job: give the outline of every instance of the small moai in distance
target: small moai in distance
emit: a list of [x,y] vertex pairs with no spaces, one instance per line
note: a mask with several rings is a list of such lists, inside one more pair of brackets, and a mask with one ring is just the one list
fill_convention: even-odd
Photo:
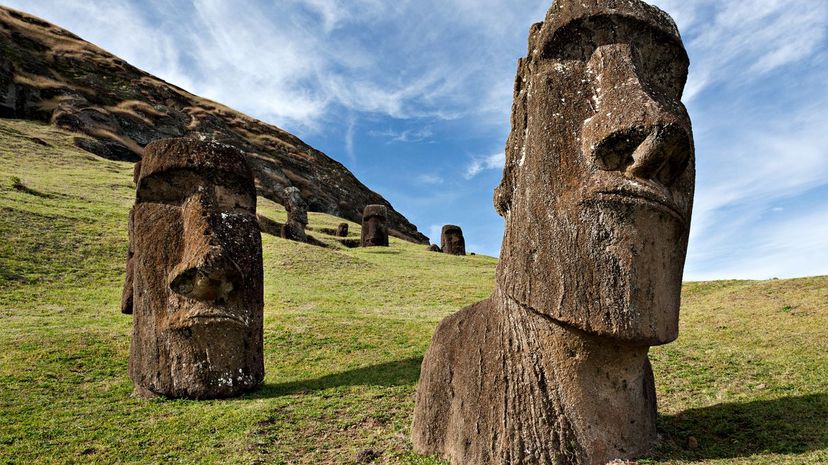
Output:
[[439,245],[438,247],[436,244],[432,244],[427,247],[427,249],[428,251],[433,252],[442,252],[442,250]]
[[463,256],[466,255],[465,246],[465,242],[461,228],[455,225],[444,225],[441,234],[441,249],[443,253],[454,255],[459,255]]
[[680,97],[686,82],[689,61],[676,26],[668,14],[639,0],[555,0],[542,23],[531,26],[528,56],[519,61],[503,178],[495,193],[495,208],[507,221],[493,296],[442,320],[423,360],[411,436],[416,452],[443,456],[454,464],[593,465],[634,458],[646,452],[656,438],[656,394],[648,347],[669,343],[677,338],[680,295],[693,199],[695,176],[691,122]]
[[382,246],[387,247],[389,244],[388,232],[386,223],[387,215],[387,208],[383,205],[369,205],[364,208],[363,213],[361,233],[361,247],[369,247]]
[[336,235],[338,237],[348,237],[349,227],[348,223],[340,223],[337,228]]
[[281,229],[281,237],[285,239],[307,243],[308,239],[305,232],[305,228],[308,222],[307,208],[307,204],[301,196],[299,189],[293,186],[289,186],[284,189],[284,206],[287,211],[287,220]]
[[134,383],[136,396],[148,398],[161,395],[173,398],[201,399],[231,397],[253,389],[262,382],[264,375],[263,352],[263,274],[261,236],[256,216],[256,192],[252,173],[240,150],[210,141],[179,138],[154,141],[147,146],[137,173],[136,201],[130,212],[130,253],[121,311],[134,314],[128,373]]

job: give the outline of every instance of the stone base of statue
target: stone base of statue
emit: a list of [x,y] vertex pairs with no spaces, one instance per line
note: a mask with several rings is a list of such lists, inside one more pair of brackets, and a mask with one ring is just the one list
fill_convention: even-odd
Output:
[[655,439],[656,400],[653,375],[647,355],[648,347],[627,346],[565,326],[496,294],[447,318],[439,325],[423,363],[417,394],[412,435],[415,451],[427,455],[439,455],[457,465],[513,464],[530,465],[602,465],[612,460],[633,458],[647,451]]

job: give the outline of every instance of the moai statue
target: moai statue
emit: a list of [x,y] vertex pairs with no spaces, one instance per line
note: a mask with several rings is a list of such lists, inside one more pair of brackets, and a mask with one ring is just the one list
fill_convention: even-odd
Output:
[[544,21],[530,28],[529,56],[519,61],[504,177],[495,194],[495,206],[507,222],[493,296],[445,319],[438,327],[424,359],[417,392],[412,435],[416,452],[442,455],[454,464],[591,465],[632,458],[646,452],[655,438],[656,401],[653,375],[648,358],[649,346],[671,343],[677,336],[681,285],[689,230],[695,175],[691,123],[680,98],[687,78],[688,58],[675,25],[666,13],[639,0],[555,0]]
[[465,242],[461,228],[459,226],[451,225],[444,225],[441,234],[441,249],[443,253],[454,255],[466,255],[465,248]]
[[349,227],[348,223],[340,223],[337,228],[336,235],[338,237],[348,237]]
[[187,139],[165,139],[152,142],[146,148],[138,175],[135,204],[130,213],[130,254],[122,311],[133,314],[133,328],[128,372],[135,385],[135,395],[145,397],[161,396],[198,399],[235,396],[256,387],[263,381],[263,273],[261,238],[256,216],[256,193],[252,173],[240,151],[212,142]]
[[433,252],[442,252],[442,249],[438,246],[436,244],[432,244],[427,247],[427,249],[428,251]]
[[369,205],[364,208],[362,221],[361,236],[361,247],[383,246],[387,247],[389,245],[388,232],[386,224],[387,212],[387,208],[383,205]]
[[284,206],[288,213],[286,222],[281,229],[281,237],[287,239],[302,242],[307,242],[307,237],[305,233],[305,228],[308,222],[307,208],[307,204],[302,197],[298,188],[292,186],[284,189]]

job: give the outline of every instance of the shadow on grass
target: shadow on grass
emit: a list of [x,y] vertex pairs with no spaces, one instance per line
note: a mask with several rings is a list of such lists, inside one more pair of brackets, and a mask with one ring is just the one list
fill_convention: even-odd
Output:
[[329,389],[339,387],[364,385],[379,386],[394,386],[413,385],[418,381],[422,357],[414,357],[407,359],[359,368],[318,378],[287,383],[273,384],[265,384],[258,390],[250,395],[251,398],[269,398]]
[[[828,448],[828,394],[815,394],[803,396],[741,403],[728,403],[684,411],[678,414],[659,418],[659,429],[664,441],[654,455],[659,459],[689,460],[720,459],[744,457],[762,453],[796,454]],[[696,438],[697,448],[689,448],[690,437]]]

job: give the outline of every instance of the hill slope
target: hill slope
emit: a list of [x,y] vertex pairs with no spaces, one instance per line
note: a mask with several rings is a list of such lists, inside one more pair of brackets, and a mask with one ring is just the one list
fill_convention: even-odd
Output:
[[[458,257],[426,252],[424,247],[392,238],[391,248],[347,249],[322,232],[341,220],[324,214],[310,214],[310,233],[330,247],[314,247],[264,235],[266,380],[263,389],[239,399],[220,401],[142,401],[132,398],[127,363],[131,318],[118,312],[126,245],[126,216],[133,197],[130,164],[98,158],[73,147],[73,134],[46,125],[23,121],[0,120],[0,463],[153,463],[354,464],[359,453],[369,449],[378,454],[377,464],[438,464],[442,462],[412,454],[408,437],[419,364],[438,320],[490,294],[496,261],[488,256]],[[645,464],[828,464],[828,277],[785,281],[688,283],[685,287],[680,340],[652,351],[660,404],[662,444]],[[284,210],[261,198],[260,213],[284,221]],[[351,236],[359,235],[359,225],[351,224]]]
[[389,223],[395,236],[418,243],[427,243],[427,238],[381,196],[367,188],[342,165],[287,132],[217,103],[198,97],[142,71],[111,54],[59,27],[21,12],[0,6],[0,117],[39,120],[85,135],[75,140],[76,146],[109,159],[136,161],[144,146],[155,138],[180,136],[195,132],[211,134],[245,151],[256,176],[258,191],[263,196],[280,204],[284,187],[297,186],[312,211],[322,212],[359,222],[365,204],[383,204],[389,208]]

